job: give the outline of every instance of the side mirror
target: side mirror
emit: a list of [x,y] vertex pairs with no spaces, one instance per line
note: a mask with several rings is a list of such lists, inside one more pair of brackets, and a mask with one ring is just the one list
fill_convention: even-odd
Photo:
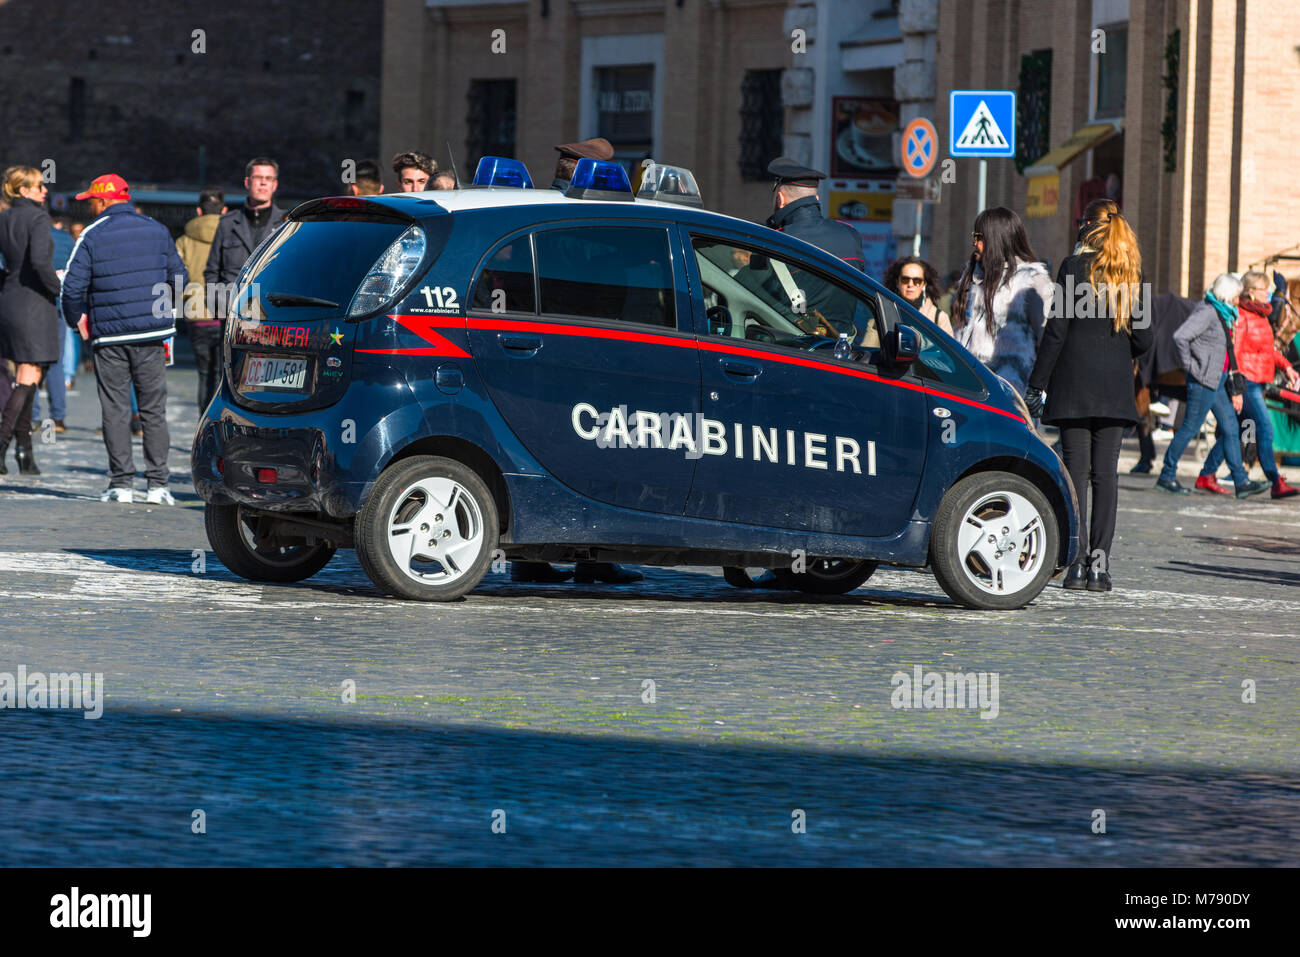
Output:
[[919,357],[921,343],[919,334],[912,326],[897,324],[887,335],[885,348],[886,356],[891,363],[899,365],[908,365]]

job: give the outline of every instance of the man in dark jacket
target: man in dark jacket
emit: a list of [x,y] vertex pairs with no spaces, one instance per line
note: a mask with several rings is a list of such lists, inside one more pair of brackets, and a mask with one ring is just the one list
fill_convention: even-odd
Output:
[[856,229],[845,223],[827,219],[823,216],[818,195],[818,181],[825,178],[826,174],[806,167],[787,157],[778,157],[769,164],[768,171],[775,179],[773,190],[773,214],[766,220],[766,225],[816,246],[862,270],[865,266],[860,236]]
[[227,300],[240,271],[258,245],[282,223],[287,213],[273,205],[272,199],[278,186],[278,165],[274,159],[259,157],[247,163],[244,184],[247,193],[246,204],[222,216],[215,233],[203,275],[210,312],[219,319],[227,318]]
[[[845,223],[824,219],[820,206],[817,183],[825,174],[806,167],[786,157],[778,157],[769,164],[768,171],[775,179],[773,190],[773,212],[766,222],[767,226],[814,245],[862,270],[866,267],[858,231]],[[828,321],[833,317],[853,316],[854,308],[851,298],[847,293],[817,276],[800,269],[790,268],[783,274],[780,267],[773,266],[773,274],[764,280],[764,287],[778,302],[789,301],[794,309],[808,317],[800,322],[806,331],[825,335],[840,332],[854,332],[853,328],[842,328]]]
[[172,291],[183,288],[189,276],[164,225],[140,213],[131,205],[128,184],[118,175],[98,176],[77,200],[88,200],[94,218],[77,242],[63,282],[61,304],[65,322],[75,326],[84,312],[88,317],[86,337],[91,343],[102,413],[103,435],[109,459],[110,486],[101,496],[102,501],[132,502],[134,474],[130,426],[132,388],[138,398],[148,489],[146,499],[150,504],[175,504],[167,488],[169,436],[166,420],[166,352],[175,331]]

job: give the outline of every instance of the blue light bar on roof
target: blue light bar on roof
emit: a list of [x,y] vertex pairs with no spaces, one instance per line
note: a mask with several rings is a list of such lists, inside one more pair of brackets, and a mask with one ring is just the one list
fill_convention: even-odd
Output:
[[612,161],[600,161],[588,158],[578,160],[573,176],[565,193],[567,197],[585,199],[625,201],[632,201],[633,197],[630,181],[626,171],[620,163]]
[[477,186],[503,186],[525,188],[533,188],[532,180],[525,166],[521,161],[509,158],[490,156],[484,156],[479,161],[472,183]]

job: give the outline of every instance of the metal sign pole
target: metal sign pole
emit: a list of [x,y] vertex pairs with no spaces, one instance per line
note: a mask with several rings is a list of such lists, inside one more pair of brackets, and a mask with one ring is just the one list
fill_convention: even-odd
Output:
[[921,237],[923,222],[923,202],[919,200],[916,204],[915,229],[913,244],[912,255],[919,257],[921,253]]
[[986,207],[987,187],[987,160],[982,158],[979,162],[978,197],[977,212],[983,212]]

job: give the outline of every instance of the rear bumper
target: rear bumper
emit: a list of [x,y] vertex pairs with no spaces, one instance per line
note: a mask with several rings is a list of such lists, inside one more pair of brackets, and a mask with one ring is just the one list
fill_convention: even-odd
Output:
[[[216,504],[241,504],[268,511],[314,512],[337,518],[348,518],[358,510],[365,485],[340,470],[329,432],[337,442],[339,431],[288,421],[278,415],[273,425],[251,420],[246,414],[235,415],[215,403],[197,431],[192,453],[192,471],[196,491],[205,502]],[[259,470],[274,469],[274,482],[265,481]]]

